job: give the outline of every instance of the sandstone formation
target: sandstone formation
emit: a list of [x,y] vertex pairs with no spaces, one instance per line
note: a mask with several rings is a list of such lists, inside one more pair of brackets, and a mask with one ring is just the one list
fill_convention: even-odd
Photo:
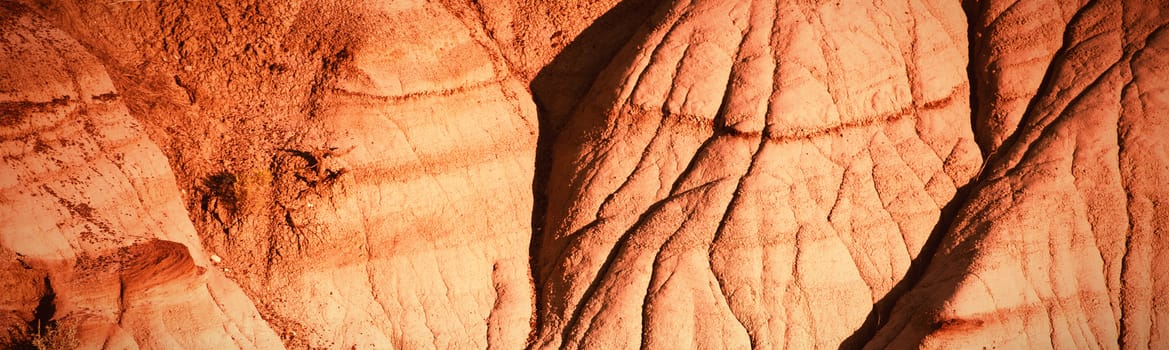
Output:
[[[1135,1],[1093,2],[1078,7],[1061,3],[1062,13],[991,1],[979,10],[982,17],[1002,24],[986,26],[982,37],[993,38],[1034,25],[1006,19],[1021,15],[1061,29],[1063,40],[1053,57],[1047,54],[1051,42],[1005,43],[995,40],[979,45],[988,51],[976,51],[1022,76],[1046,76],[1016,126],[987,129],[988,134],[1011,134],[992,154],[971,195],[946,232],[934,260],[919,284],[898,304],[889,323],[868,346],[874,348],[918,346],[937,347],[1057,348],[1098,348],[1155,349],[1169,347],[1169,310],[1163,300],[1169,291],[1169,266],[1160,256],[1167,246],[1166,185],[1169,181],[1169,97],[1168,93],[1169,5]],[[1018,89],[1009,81],[998,81],[993,70],[972,72],[975,80],[994,81],[989,91]],[[991,106],[1010,106],[1017,95],[986,92]],[[1049,66],[1032,64],[1019,57],[1038,57],[1040,61],[1052,60]]]
[[[536,271],[546,287],[540,307],[537,347],[732,347],[834,347],[863,326],[872,306],[896,288],[927,242],[943,208],[977,171],[980,159],[969,123],[962,10],[957,3],[941,6],[916,2],[812,6],[770,1],[664,3],[649,21],[656,23],[634,39],[599,78],[557,141],[549,187],[549,212]],[[852,21],[849,13],[882,12],[882,21]]]
[[5,258],[4,286],[5,342],[20,341],[39,304],[47,302],[54,310],[39,321],[76,326],[82,345],[110,348],[269,348],[281,346],[279,339],[238,286],[212,265],[182,205],[175,179],[162,153],[129,114],[101,63],[70,38],[21,6],[0,6],[3,47],[0,57],[4,69],[0,76],[4,155],[0,161],[3,201],[1,241]]
[[540,348],[1116,348],[1169,348],[1165,248],[1169,175],[1168,4],[1134,0],[932,1],[642,0],[160,1],[0,0],[0,275],[0,347],[28,347],[52,330],[75,331],[80,348],[329,348]]

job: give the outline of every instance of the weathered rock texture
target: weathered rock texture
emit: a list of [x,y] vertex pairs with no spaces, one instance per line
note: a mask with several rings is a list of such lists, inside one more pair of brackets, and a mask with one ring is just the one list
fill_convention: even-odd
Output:
[[[987,50],[974,52],[1023,77],[1045,77],[1026,109],[1011,106],[1019,95],[991,93],[1020,88],[1009,80],[998,80],[996,69],[972,71],[972,79],[986,81],[989,115],[1010,114],[1003,125],[985,130],[990,135],[1011,135],[1001,147],[993,148],[987,167],[944,238],[924,278],[894,309],[892,318],[869,346],[873,348],[918,346],[939,347],[1058,348],[1100,348],[1153,349],[1169,347],[1169,310],[1164,298],[1169,294],[1169,265],[1161,257],[1167,247],[1169,184],[1169,60],[1166,55],[1169,45],[1169,5],[1135,1],[1100,1],[1081,5],[1060,3],[1061,12],[991,1],[980,5],[978,16],[994,23],[975,36],[994,38],[1035,25],[1009,18],[1026,15],[1063,33],[1053,57],[1048,53],[1054,39],[1004,43],[993,39],[977,46]],[[1051,65],[1026,63],[1028,56]]]
[[[153,137],[162,141],[187,195],[187,209],[209,251],[223,257],[223,270],[243,287],[287,345],[295,347],[364,348],[373,346],[463,348],[493,346],[521,348],[528,337],[533,301],[529,264],[531,189],[537,122],[533,103],[479,23],[458,17],[441,4],[417,1],[359,3],[290,3],[220,4],[193,2],[91,4],[63,2],[37,5],[42,12],[83,39],[110,66],[116,67],[133,112],[147,122]],[[77,19],[88,15],[97,26]],[[124,21],[133,15],[146,20]],[[106,45],[111,40],[130,44]]]
[[[558,139],[549,189],[549,211],[536,272],[545,285],[540,311],[539,347],[747,347],[834,347],[863,325],[873,305],[895,289],[927,242],[943,208],[978,169],[980,160],[969,122],[964,19],[958,3],[940,6],[920,2],[810,5],[768,1],[673,2],[660,7],[645,30],[628,45],[602,75]],[[854,21],[862,13],[879,13],[879,21]]]
[[362,348],[391,344],[396,348],[483,348],[489,345],[505,348],[521,348],[527,338],[533,300],[528,264],[530,189],[536,133],[535,109],[522,86],[510,76],[497,51],[439,4],[398,2],[371,5],[365,15],[368,36],[339,57],[331,86],[324,87],[315,112],[329,149],[305,177],[311,182],[337,176],[337,185],[328,197],[309,197],[303,205],[315,211],[306,244],[316,247],[303,256],[285,254],[282,260],[305,259],[300,271],[274,267],[270,274],[298,276],[288,285],[269,288],[294,288],[284,303],[302,310],[275,312],[298,322],[322,339],[309,343],[345,348],[355,345]]
[[1169,348],[1169,287],[1165,262],[1169,169],[1168,6],[1144,0],[926,1],[649,0],[159,1],[0,0],[0,287],[0,346],[20,346],[49,328],[77,330],[81,348],[804,348]]
[[236,284],[212,267],[181,202],[175,180],[162,153],[128,113],[102,65],[75,41],[20,5],[4,4],[0,9],[1,46],[0,101],[3,158],[0,162],[0,201],[6,209],[0,212],[0,239],[5,260],[4,284],[5,342],[19,341],[26,325],[33,321],[39,304],[46,302],[56,310],[38,321],[76,328],[83,345],[111,348],[272,348],[282,343]]

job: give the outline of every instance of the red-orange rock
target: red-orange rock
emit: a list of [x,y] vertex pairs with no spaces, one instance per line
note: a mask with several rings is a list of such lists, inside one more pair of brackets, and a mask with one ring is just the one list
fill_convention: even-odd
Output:
[[[127,112],[102,65],[79,44],[24,7],[7,3],[0,7],[0,75],[2,119],[0,126],[0,204],[0,251],[4,251],[5,317],[0,325],[10,334],[37,333],[23,328],[30,324],[55,322],[62,327],[75,327],[83,347],[136,348],[263,348],[280,347],[280,341],[238,287],[210,265],[182,205],[173,176],[162,153]],[[41,312],[40,303],[52,312],[38,316],[30,306]]]
[[[934,230],[943,208],[978,169],[979,157],[969,123],[962,12],[958,4],[940,5],[907,2],[878,6],[855,3],[810,5],[761,1],[672,3],[664,5],[602,75],[558,139],[549,189],[549,213],[536,271],[543,288],[537,347],[836,347],[863,326],[873,307],[901,281]],[[862,13],[883,13],[879,20],[865,18]]]
[[[1164,184],[1169,183],[1169,125],[1166,89],[1169,9],[1166,5],[1131,1],[1103,1],[1066,9],[1065,15],[1047,10],[1032,15],[1035,23],[1055,23],[1064,40],[1049,65],[1019,65],[1020,75],[1042,75],[1044,79],[1014,132],[990,158],[971,195],[944,236],[936,257],[920,283],[898,303],[889,321],[869,346],[875,348],[918,346],[933,348],[973,347],[1022,348],[1101,348],[1150,349],[1169,347],[1169,313],[1161,300],[1169,289],[1166,263],[1157,255],[1165,253],[1167,220],[1164,208],[1169,198]],[[990,52],[1005,57],[1029,55],[1048,44],[1035,41]],[[1001,21],[1001,32],[1032,24],[1006,20],[1011,13],[981,12],[987,20]],[[1007,102],[1016,98],[1009,94],[994,94],[992,87],[986,96]],[[1026,9],[990,1],[981,7]],[[976,72],[974,79],[993,80],[995,72]]]
[[51,326],[77,331],[81,348],[873,348],[1169,348],[1165,250],[1169,173],[1166,4],[1143,1],[855,1],[442,0],[438,1],[160,1],[0,0],[0,290],[0,346],[22,346]]

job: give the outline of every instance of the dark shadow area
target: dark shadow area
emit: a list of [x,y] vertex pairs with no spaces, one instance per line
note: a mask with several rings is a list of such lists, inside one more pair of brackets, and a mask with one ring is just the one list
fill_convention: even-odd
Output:
[[37,350],[38,347],[34,338],[46,334],[51,330],[57,328],[57,322],[52,319],[56,312],[55,299],[55,293],[52,288],[49,277],[44,277],[44,291],[34,311],[33,320],[28,323],[28,328],[30,331],[25,339],[8,345],[12,350]]
[[608,66],[620,49],[624,47],[656,8],[660,1],[644,0],[625,0],[620,2],[588,26],[545,66],[538,71],[529,86],[539,111],[541,137],[545,136],[545,131],[559,131],[579,102],[587,93],[600,73]]
[[862,326],[840,344],[839,349],[862,349],[890,319],[893,307],[904,295],[915,287],[923,278],[935,255],[940,244],[952,225],[960,209],[966,203],[978,177],[971,179],[970,183],[958,188],[954,196],[942,209],[938,221],[932,229],[921,250],[916,257],[912,259],[904,277],[887,293],[875,303]]
[[540,328],[539,311],[543,304],[543,278],[540,274],[538,257],[540,253],[548,202],[547,197],[547,186],[552,164],[553,144],[570,115],[592,86],[597,77],[648,18],[659,2],[650,0],[624,0],[598,18],[575,38],[548,64],[541,69],[532,80],[530,88],[538,113],[539,132],[535,160],[535,172],[532,184],[533,208],[531,219],[532,235],[529,248],[529,259],[535,286],[536,306],[532,334]]
[[44,331],[46,327],[55,326],[55,321],[52,319],[56,312],[55,299],[55,293],[51,285],[49,277],[44,277],[44,286],[45,290],[34,312],[34,320],[29,324],[37,331]]
[[986,144],[988,140],[982,133],[989,133],[991,130],[982,130],[978,117],[989,117],[985,107],[989,102],[988,93],[992,94],[996,92],[993,85],[982,79],[977,79],[979,69],[987,65],[983,38],[985,28],[977,20],[980,6],[986,6],[982,3],[977,3],[968,0],[962,2],[963,9],[967,19],[967,28],[968,61],[966,66],[967,80],[969,90],[970,122],[975,140],[979,147],[984,161],[990,152],[991,145]]

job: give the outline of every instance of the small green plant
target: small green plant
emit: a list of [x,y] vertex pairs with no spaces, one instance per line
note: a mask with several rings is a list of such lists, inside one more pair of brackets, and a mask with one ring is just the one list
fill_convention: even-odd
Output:
[[59,324],[56,321],[42,327],[38,327],[37,332],[32,336],[31,343],[37,350],[53,350],[74,349],[78,348],[80,344],[76,327],[70,324]]

